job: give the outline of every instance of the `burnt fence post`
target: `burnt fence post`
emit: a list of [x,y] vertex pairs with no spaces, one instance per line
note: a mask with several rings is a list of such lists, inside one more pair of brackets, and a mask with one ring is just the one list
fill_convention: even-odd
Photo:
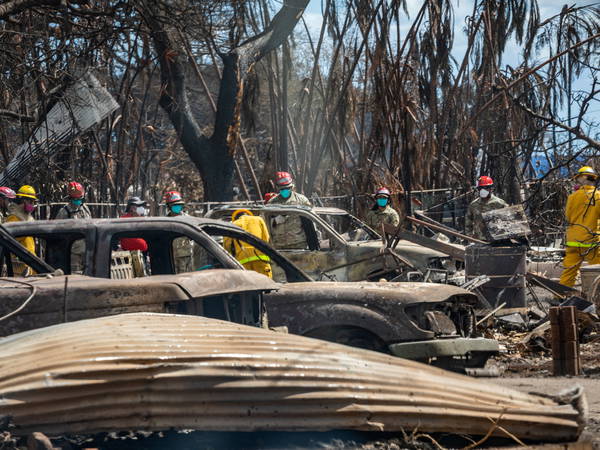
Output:
[[553,374],[556,376],[565,375],[579,375],[581,372],[581,365],[579,349],[577,322],[577,314],[575,306],[566,306],[564,307],[554,307],[550,308],[550,319],[552,339]]

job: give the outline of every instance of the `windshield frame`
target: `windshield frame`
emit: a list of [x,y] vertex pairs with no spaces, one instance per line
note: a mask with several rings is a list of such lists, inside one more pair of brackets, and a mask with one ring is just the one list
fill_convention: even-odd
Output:
[[[342,238],[345,242],[364,242],[381,241],[382,237],[374,230],[361,220],[355,216],[346,211],[341,212],[329,211],[313,211],[317,216],[330,227],[335,230],[336,234]],[[337,216],[339,217],[346,216],[350,218],[351,224],[359,225],[352,228],[356,229],[361,229],[365,231],[370,238],[369,239],[351,240],[346,238],[346,233],[342,233],[329,221],[327,216]]]

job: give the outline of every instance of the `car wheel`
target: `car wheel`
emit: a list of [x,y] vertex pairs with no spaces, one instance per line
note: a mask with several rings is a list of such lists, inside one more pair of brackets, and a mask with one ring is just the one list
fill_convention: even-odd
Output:
[[359,348],[381,352],[386,352],[387,348],[382,340],[377,336],[367,330],[357,327],[337,327],[333,328],[327,328],[314,330],[304,335],[310,337]]

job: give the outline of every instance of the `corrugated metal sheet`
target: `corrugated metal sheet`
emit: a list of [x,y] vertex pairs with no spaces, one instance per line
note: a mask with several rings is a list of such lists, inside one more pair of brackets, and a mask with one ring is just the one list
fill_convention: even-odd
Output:
[[6,185],[21,180],[29,169],[44,158],[50,157],[57,151],[70,139],[84,132],[107,117],[120,106],[111,95],[90,72],[86,72],[66,89],[64,96],[49,111],[41,125],[36,129],[28,141],[16,150],[15,155],[0,176],[0,185]]
[[200,317],[140,313],[108,317],[59,325],[0,339],[0,416],[10,416],[14,427],[10,433],[21,434],[39,431],[51,434],[97,432],[111,430],[161,430],[170,428],[225,431],[292,430],[296,431],[346,429],[388,431],[412,430],[474,434],[485,434],[499,417],[499,425],[517,436],[551,441],[575,439],[579,435],[578,411],[570,405],[559,405],[550,399],[521,393],[413,362],[317,340],[267,331]]

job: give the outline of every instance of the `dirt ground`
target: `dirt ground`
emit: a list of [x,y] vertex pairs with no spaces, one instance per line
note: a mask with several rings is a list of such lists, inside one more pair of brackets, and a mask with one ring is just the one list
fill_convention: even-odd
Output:
[[506,351],[494,362],[507,370],[502,377],[487,379],[492,383],[530,393],[538,393],[554,395],[565,389],[578,385],[583,386],[589,406],[589,419],[588,424],[580,440],[593,442],[595,448],[600,449],[600,339],[596,338],[591,342],[580,344],[580,350],[583,374],[579,376],[565,377],[553,377],[552,372],[552,365],[551,352],[542,350],[533,351],[518,344],[522,333],[514,333],[506,336],[502,341]]
[[588,424],[580,440],[585,441],[592,441],[595,448],[600,449],[600,376],[554,377],[548,374],[539,376],[519,377],[510,376],[501,378],[495,378],[489,379],[489,383],[495,383],[502,386],[513,388],[520,391],[531,393],[556,394],[564,389],[579,385],[583,387],[589,404],[589,419]]

